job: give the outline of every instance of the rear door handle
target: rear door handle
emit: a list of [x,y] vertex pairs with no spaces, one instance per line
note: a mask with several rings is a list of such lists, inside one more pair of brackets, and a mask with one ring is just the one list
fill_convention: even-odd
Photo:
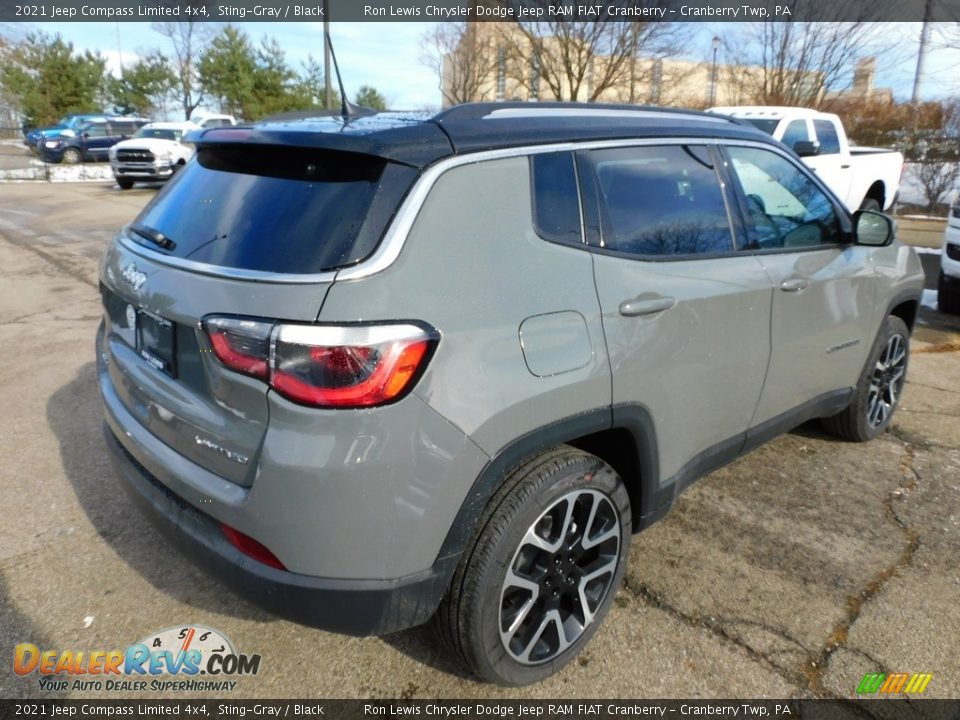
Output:
[[780,289],[785,292],[797,293],[801,292],[808,287],[808,280],[801,278],[792,278],[782,282],[780,285]]
[[652,314],[668,310],[676,305],[676,298],[667,296],[652,298],[640,296],[635,298],[623,301],[619,307],[620,314],[626,317],[634,317]]

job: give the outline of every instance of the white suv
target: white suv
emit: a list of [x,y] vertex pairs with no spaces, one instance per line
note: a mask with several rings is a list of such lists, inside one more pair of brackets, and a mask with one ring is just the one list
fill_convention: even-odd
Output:
[[941,257],[941,269],[938,286],[938,307],[943,312],[953,314],[960,314],[960,194],[959,192],[948,214],[948,225],[945,232],[943,249]]
[[199,126],[191,122],[155,122],[144,126],[131,138],[118,143],[109,150],[109,157],[114,176],[119,187],[124,190],[131,189],[136,181],[158,181],[167,179],[188,162],[195,152],[193,145],[183,142],[183,137],[192,130],[198,130]]

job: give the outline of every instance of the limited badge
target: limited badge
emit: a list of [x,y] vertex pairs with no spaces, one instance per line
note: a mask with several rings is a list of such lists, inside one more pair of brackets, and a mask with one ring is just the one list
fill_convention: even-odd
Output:
[[128,304],[126,308],[126,320],[128,327],[131,331],[136,331],[136,310],[132,305]]

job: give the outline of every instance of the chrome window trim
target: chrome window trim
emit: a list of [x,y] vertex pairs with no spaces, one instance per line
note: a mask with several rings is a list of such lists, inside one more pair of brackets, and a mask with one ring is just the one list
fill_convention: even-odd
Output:
[[[123,232],[117,238],[118,243],[131,252],[149,260],[172,267],[211,276],[243,281],[266,282],[280,284],[312,284],[363,279],[384,271],[396,261],[417,218],[429,194],[440,177],[453,168],[490,161],[547,153],[638,146],[689,144],[754,146],[772,151],[797,164],[785,150],[767,142],[736,138],[696,137],[659,137],[580,141],[523,146],[483,151],[447,157],[426,168],[404,200],[374,253],[355,266],[314,274],[289,274],[232,268],[167,256],[136,243]],[[816,175],[801,165],[817,185],[821,186]]]
[[180,258],[170,257],[145,247],[129,238],[124,229],[117,238],[117,243],[130,252],[155,263],[204,275],[234,280],[276,283],[277,284],[304,284],[329,283],[335,281],[336,271],[316,274],[286,274],[227,267]]

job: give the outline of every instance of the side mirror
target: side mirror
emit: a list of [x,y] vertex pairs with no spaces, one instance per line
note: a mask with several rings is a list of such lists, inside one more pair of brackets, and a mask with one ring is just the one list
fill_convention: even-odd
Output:
[[82,132],[81,138],[84,140],[88,140],[89,138],[89,134],[88,132],[84,132],[83,134]]
[[802,140],[794,143],[793,148],[796,153],[801,157],[815,156],[819,154],[820,148],[820,144],[818,141]]
[[896,229],[893,219],[882,213],[870,210],[858,210],[854,215],[854,237],[857,244],[866,246],[879,247],[887,246],[895,239]]

